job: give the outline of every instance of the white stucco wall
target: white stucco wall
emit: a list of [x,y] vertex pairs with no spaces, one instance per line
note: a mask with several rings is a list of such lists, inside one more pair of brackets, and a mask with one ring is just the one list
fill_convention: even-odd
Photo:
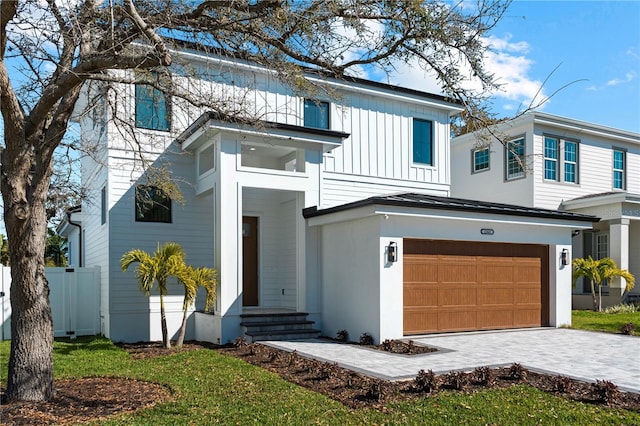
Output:
[[[417,238],[504,243],[539,244],[549,246],[549,326],[558,327],[571,324],[571,266],[561,264],[562,249],[568,250],[568,258],[571,259],[571,233],[573,229],[589,227],[586,223],[497,215],[475,214],[387,207],[376,208],[369,206],[310,219],[311,226],[321,226],[322,242],[322,284],[323,304],[322,329],[324,334],[334,336],[338,330],[347,329],[351,340],[357,340],[363,332],[369,332],[376,341],[403,337],[403,238]],[[396,242],[399,250],[398,262],[391,264],[387,262],[386,251],[390,241]],[[491,228],[495,233],[490,236],[480,234],[480,228]]]

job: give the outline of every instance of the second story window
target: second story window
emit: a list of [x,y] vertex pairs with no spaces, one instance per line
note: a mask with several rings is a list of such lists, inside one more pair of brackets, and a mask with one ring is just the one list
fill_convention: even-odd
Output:
[[613,188],[616,189],[624,190],[626,186],[626,172],[625,168],[626,158],[626,153],[622,150],[614,149],[613,154]]
[[309,99],[305,99],[304,104],[304,126],[323,129],[330,129],[329,116],[329,102],[317,101]]
[[473,150],[473,173],[483,171],[489,169],[490,161],[490,151],[488,147],[484,148]]
[[577,183],[578,181],[577,177],[578,161],[578,143],[571,141],[564,141],[564,181],[571,183]]
[[508,142],[506,148],[506,179],[509,180],[519,178],[525,176],[525,141],[523,137],[519,139],[513,140]]
[[153,186],[143,185],[138,185],[135,189],[135,220],[139,222],[153,222],[172,223],[171,210],[171,199],[159,188]]
[[148,85],[135,84],[135,123],[136,127],[146,129],[164,131],[169,131],[171,126],[171,98],[158,89]]
[[549,137],[544,137],[544,180],[558,180],[558,159],[559,143],[558,139]]
[[432,122],[428,120],[419,119],[413,118],[413,162],[429,165],[433,165],[433,152],[432,127]]
[[544,136],[544,179],[546,180],[570,183],[578,183],[578,142],[551,136]]

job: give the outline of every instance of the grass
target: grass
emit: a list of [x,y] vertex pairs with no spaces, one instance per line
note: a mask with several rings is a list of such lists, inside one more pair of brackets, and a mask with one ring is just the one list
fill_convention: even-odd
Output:
[[599,331],[613,333],[620,333],[623,325],[629,323],[634,324],[635,328],[633,335],[640,336],[640,312],[611,313],[576,310],[572,311],[572,328],[582,330]]
[[[136,360],[104,338],[92,337],[68,341],[56,340],[54,349],[55,375],[57,379],[99,375],[131,377],[164,384],[172,390],[174,396],[171,401],[135,413],[123,414],[100,424],[115,425],[249,424],[282,424],[301,425],[314,424],[337,425],[364,424],[520,424],[640,424],[640,413],[575,402],[544,393],[524,385],[501,390],[495,389],[469,394],[443,392],[434,397],[418,399],[410,402],[389,404],[383,411],[369,408],[354,410],[313,391],[289,383],[272,373],[238,359],[207,349],[179,353],[155,358]],[[0,380],[6,383],[9,342],[1,342],[0,347]]]

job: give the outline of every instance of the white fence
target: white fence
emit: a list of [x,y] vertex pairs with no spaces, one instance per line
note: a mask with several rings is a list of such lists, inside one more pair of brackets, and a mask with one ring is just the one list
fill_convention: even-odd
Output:
[[[93,335],[100,333],[100,273],[99,268],[45,268],[45,272],[50,288],[50,297],[55,337]],[[8,340],[11,336],[10,325],[11,319],[10,290],[11,276],[9,267],[0,267],[0,309],[0,340]]]

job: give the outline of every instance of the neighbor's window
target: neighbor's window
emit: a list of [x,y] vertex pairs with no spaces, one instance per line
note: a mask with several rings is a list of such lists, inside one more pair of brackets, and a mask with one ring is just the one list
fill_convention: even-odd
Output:
[[578,181],[577,177],[578,167],[578,143],[571,141],[564,141],[564,181],[570,183],[577,183]]
[[625,165],[626,155],[625,151],[621,150],[613,150],[613,189],[625,189],[626,183],[626,178]]
[[473,151],[473,172],[477,172],[487,170],[489,169],[490,152],[488,147],[486,148],[478,149]]
[[329,116],[329,104],[328,102],[305,99],[304,104],[304,126],[323,129],[330,129]]
[[413,162],[429,165],[433,165],[433,159],[432,122],[428,120],[413,118]]
[[160,189],[154,186],[140,185],[136,187],[135,196],[135,220],[141,222],[152,222],[171,223],[172,219],[171,212],[171,199]]
[[544,140],[544,179],[549,180],[558,180],[558,162],[559,140],[555,138],[545,137]]
[[507,153],[506,170],[506,176],[507,180],[524,177],[525,173],[524,169],[525,161],[525,141],[523,137],[519,139],[513,140],[508,142],[506,148]]
[[170,130],[171,124],[171,98],[158,89],[148,85],[135,84],[135,125],[139,128],[164,131]]

